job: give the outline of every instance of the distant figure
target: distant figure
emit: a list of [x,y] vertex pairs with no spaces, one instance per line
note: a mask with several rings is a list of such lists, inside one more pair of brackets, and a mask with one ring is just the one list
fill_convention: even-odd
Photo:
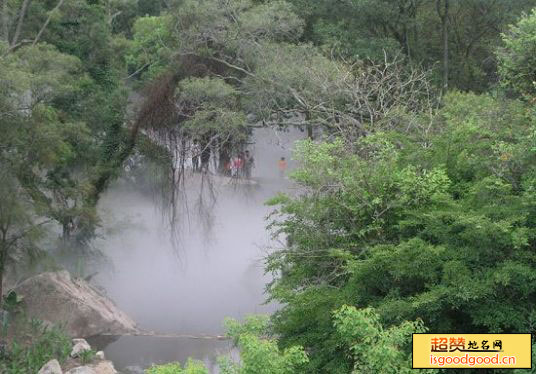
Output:
[[197,140],[193,140],[192,155],[192,163],[193,171],[197,173],[200,169],[200,154],[201,152],[199,144]]
[[226,161],[224,165],[224,175],[228,176],[232,176],[232,164],[233,164],[232,160],[228,160],[230,161]]
[[251,176],[252,170],[254,166],[254,159],[252,155],[250,154],[249,150],[247,150],[245,151],[244,160],[244,173],[246,178],[251,178]]
[[232,160],[232,164],[231,168],[233,177],[237,177],[242,176],[243,167],[244,161],[244,157],[242,152],[240,152],[238,156]]
[[244,175],[244,162],[245,156],[244,152],[240,152],[238,156],[238,172],[241,177]]
[[286,157],[281,157],[281,158],[278,162],[279,173],[281,178],[285,177],[286,170],[288,166],[287,162],[285,158]]

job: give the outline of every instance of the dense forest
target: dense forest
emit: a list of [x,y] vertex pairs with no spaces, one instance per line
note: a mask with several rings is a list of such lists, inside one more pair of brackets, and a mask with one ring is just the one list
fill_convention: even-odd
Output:
[[[291,177],[301,193],[278,194],[267,203],[273,207],[268,229],[287,244],[265,258],[266,271],[275,275],[266,289],[268,297],[282,306],[271,318],[252,317],[244,324],[228,321],[229,334],[241,350],[241,362],[220,362],[224,374],[340,373],[411,373],[411,336],[412,332],[534,333],[536,324],[536,0],[66,0],[0,0],[0,280],[12,269],[70,253],[82,257],[93,251],[97,230],[102,224],[96,207],[107,188],[133,164],[151,165],[161,187],[158,191],[172,224],[191,150],[199,149],[200,168],[206,172],[215,159],[215,172],[225,176],[231,156],[244,149],[254,127],[300,127],[309,138],[296,144],[297,169]],[[0,372],[34,373],[12,353],[8,345],[0,361]],[[200,362],[190,361],[184,369],[177,363],[151,369],[150,373],[206,373]]]

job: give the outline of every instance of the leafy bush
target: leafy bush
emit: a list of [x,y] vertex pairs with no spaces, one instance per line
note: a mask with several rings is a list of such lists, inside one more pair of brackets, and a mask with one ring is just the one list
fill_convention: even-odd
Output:
[[302,166],[293,176],[305,193],[295,196],[279,196],[271,201],[281,215],[271,226],[287,238],[288,247],[270,256],[267,269],[277,275],[269,290],[273,298],[284,305],[272,319],[282,349],[299,345],[311,352],[309,373],[349,373],[354,363],[340,343],[337,329],[333,327],[330,314],[344,305],[352,305],[360,309],[375,308],[383,325],[389,327],[420,318],[431,331],[511,332],[534,331],[536,287],[536,259],[533,254],[536,247],[536,124],[527,105],[517,101],[499,100],[487,95],[452,93],[445,100],[445,106],[435,118],[435,133],[430,133],[424,147],[418,136],[378,132],[351,145],[339,141],[319,144],[307,141],[298,146],[297,154]]
[[45,328],[33,339],[33,341],[28,347],[14,342],[11,346],[3,360],[0,360],[0,372],[7,374],[20,374],[37,373],[42,366],[52,359],[58,359],[60,363],[64,361],[68,358],[71,351],[71,340],[60,328]]
[[[232,319],[226,320],[227,336],[233,340],[240,351],[240,363],[234,362],[228,357],[219,357],[220,370],[224,374],[293,374],[304,373],[303,366],[307,361],[307,357],[301,347],[292,347],[283,351],[279,350],[276,340],[267,337],[269,317],[265,316],[248,316],[244,324]],[[147,370],[146,374],[209,374],[202,362],[189,359],[184,369],[178,362],[155,366]]]
[[[371,308],[361,310],[345,305],[329,316],[336,331],[335,345],[341,349],[350,359],[350,365],[344,370],[335,371],[341,373],[366,374],[370,373],[387,374],[411,374],[411,356],[408,349],[413,333],[426,331],[422,321],[404,322],[399,325],[385,328],[381,324],[379,314]],[[265,316],[249,316],[243,324],[231,318],[226,320],[227,336],[233,340],[240,352],[240,361],[236,362],[227,357],[219,357],[220,370],[224,374],[302,374],[309,373],[307,366],[309,359],[303,348],[297,345],[281,350],[276,339],[270,337],[269,317]],[[184,369],[177,363],[155,366],[147,370],[147,374],[208,374],[202,363],[190,359]],[[435,370],[428,370],[425,374],[436,374]]]
[[294,346],[280,351],[276,339],[271,339],[266,336],[261,336],[268,332],[268,325],[269,319],[264,316],[252,316],[247,318],[245,323],[241,324],[235,320],[229,319],[225,322],[228,332],[228,336],[234,340],[240,352],[240,363],[233,362],[229,357],[221,357],[218,361],[223,374],[291,374],[305,373],[304,369],[308,359],[302,347]]
[[[334,312],[334,324],[341,341],[348,347],[349,355],[353,357],[354,367],[353,374],[370,373],[385,374],[389,373],[398,374],[409,374],[414,372],[411,363],[411,357],[407,349],[411,342],[412,334],[426,331],[422,321],[410,322],[406,321],[399,325],[384,329],[380,321],[380,317],[375,310],[370,308],[360,310],[346,305]],[[435,370],[420,371],[429,374],[438,372]]]
[[536,96],[536,8],[531,13],[523,15],[519,21],[514,25],[510,26],[509,30],[503,36],[504,47],[500,49],[498,53],[499,63],[499,72],[503,79],[503,83],[508,87],[523,95]]
[[96,355],[96,351],[92,350],[85,350],[80,353],[80,360],[83,365],[91,363],[94,360]]
[[146,370],[146,374],[208,374],[208,370],[207,370],[202,362],[190,359],[189,359],[183,369],[180,363],[172,363],[161,365],[154,366]]

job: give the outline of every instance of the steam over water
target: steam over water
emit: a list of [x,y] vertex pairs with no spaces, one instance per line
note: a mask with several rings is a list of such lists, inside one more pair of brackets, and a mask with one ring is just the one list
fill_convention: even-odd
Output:
[[[124,222],[123,228],[115,235],[107,235],[100,245],[113,262],[113,270],[103,270],[98,276],[98,283],[102,284],[111,298],[138,323],[141,328],[166,333],[214,335],[223,333],[222,324],[225,317],[241,318],[247,314],[271,313],[276,305],[262,305],[266,299],[264,288],[271,278],[263,272],[263,258],[272,247],[280,245],[271,241],[265,218],[271,209],[263,204],[276,193],[291,188],[288,180],[280,177],[276,162],[282,157],[291,158],[291,147],[295,140],[305,136],[300,131],[278,132],[271,129],[261,129],[254,132],[255,143],[249,148],[253,154],[256,166],[253,172],[253,179],[258,185],[223,185],[221,178],[214,178],[217,192],[217,203],[211,210],[214,218],[209,226],[197,213],[195,200],[198,194],[198,187],[187,188],[189,214],[182,214],[183,223],[178,236],[178,249],[172,246],[166,221],[152,199],[135,192],[126,192],[118,188],[111,188],[100,207],[102,214],[115,222]],[[107,347],[106,354],[120,370],[128,366],[146,367],[151,364],[185,360],[188,355],[212,364],[216,355],[231,352],[230,343],[212,340],[178,339],[147,337],[123,337]],[[289,170],[294,165],[289,160]]]

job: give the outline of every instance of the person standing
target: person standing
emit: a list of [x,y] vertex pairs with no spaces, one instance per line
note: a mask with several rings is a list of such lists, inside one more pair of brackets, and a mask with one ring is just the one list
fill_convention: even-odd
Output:
[[231,160],[230,164],[231,168],[231,175],[232,177],[236,177],[238,172],[238,159],[237,157],[233,157]]
[[278,164],[279,174],[281,178],[285,177],[286,172],[288,165],[286,160],[285,157],[281,157],[281,158],[278,162]]
[[238,175],[239,177],[243,177],[244,175],[244,152],[240,152],[238,156],[237,163],[238,161]]
[[232,176],[235,177],[240,177],[243,175],[244,155],[241,151],[237,157],[233,159],[232,164]]
[[249,150],[245,150],[244,161],[244,172],[245,176],[247,179],[251,178],[252,170],[254,166],[254,159],[252,155],[250,154]]

